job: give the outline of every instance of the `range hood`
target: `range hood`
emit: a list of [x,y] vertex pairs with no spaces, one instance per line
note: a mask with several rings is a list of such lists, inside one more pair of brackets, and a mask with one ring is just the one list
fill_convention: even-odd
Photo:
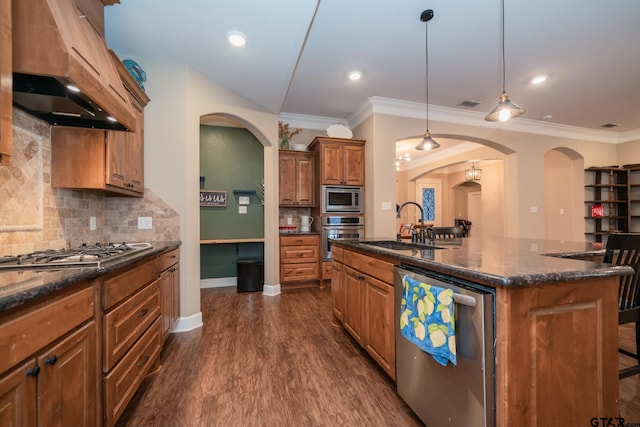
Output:
[[[129,130],[135,128],[135,116],[127,94],[102,35],[92,23],[89,17],[95,15],[95,3],[103,7],[101,0],[20,0],[13,3],[12,15],[13,25],[13,100],[15,105],[54,125],[120,130]],[[80,8],[86,5],[89,9],[89,15]]]

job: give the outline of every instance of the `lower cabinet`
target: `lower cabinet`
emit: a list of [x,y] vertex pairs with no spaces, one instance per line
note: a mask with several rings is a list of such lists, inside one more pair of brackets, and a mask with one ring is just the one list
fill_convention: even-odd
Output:
[[[5,426],[92,426],[99,425],[96,407],[97,402],[96,323],[91,319],[93,315],[93,289],[88,287],[73,294],[57,299],[46,305],[8,320],[1,319],[0,346],[2,353],[0,360],[0,425]],[[24,360],[16,366],[10,366],[16,360]]]
[[180,273],[179,266],[179,248],[175,249],[160,255],[160,288],[161,302],[162,324],[162,338],[164,342],[175,326],[179,317],[180,303],[180,296],[179,277]]
[[285,283],[307,281],[307,282],[320,280],[319,235],[284,235],[280,237],[280,282]]
[[[334,246],[333,251],[332,298],[334,315],[359,344],[363,347],[391,378],[395,380],[395,342],[393,286],[394,263],[384,260],[341,249]],[[335,249],[339,249],[337,259]]]
[[131,269],[126,272],[107,279],[103,285],[103,305],[104,309],[103,322],[103,378],[104,414],[107,426],[113,426],[119,418],[141,383],[144,377],[158,360],[161,347],[161,308],[160,281],[158,274],[156,260],[154,259]]

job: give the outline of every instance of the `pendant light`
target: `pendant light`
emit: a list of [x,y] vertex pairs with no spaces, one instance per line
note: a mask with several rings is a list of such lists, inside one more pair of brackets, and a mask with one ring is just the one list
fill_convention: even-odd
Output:
[[517,117],[525,113],[525,110],[516,104],[510,101],[506,92],[505,87],[506,73],[505,68],[505,54],[504,27],[505,29],[504,20],[504,0],[501,0],[501,35],[502,53],[501,57],[502,63],[502,92],[499,103],[496,106],[490,113],[485,116],[485,121],[499,121],[504,122],[509,120],[509,119]]
[[428,84],[428,76],[429,72],[428,61],[428,22],[433,18],[434,14],[433,10],[427,9],[422,12],[420,16],[420,20],[425,23],[425,64],[425,82],[426,104],[426,118],[427,128],[422,141],[414,149],[427,151],[439,148],[440,144],[435,141],[431,136],[428,128],[429,118]]
[[482,173],[482,169],[475,168],[475,163],[472,163],[472,168],[470,169],[465,170],[465,177],[467,181],[469,181],[480,180],[481,178]]

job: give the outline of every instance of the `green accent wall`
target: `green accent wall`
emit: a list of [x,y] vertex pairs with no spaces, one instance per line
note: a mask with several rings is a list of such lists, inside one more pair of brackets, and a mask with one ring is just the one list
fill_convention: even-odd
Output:
[[[204,183],[199,185],[201,190],[227,191],[227,207],[200,207],[200,240],[264,238],[264,207],[259,196],[255,191],[257,185],[262,183],[264,175],[264,147],[247,129],[229,127],[200,125],[200,176],[204,178]],[[263,243],[242,243],[240,244],[229,244],[201,245],[201,278],[236,277],[236,260],[240,258],[263,258]],[[239,196],[248,196],[250,203],[246,206],[247,214],[239,214]],[[234,194],[234,190],[249,190],[252,192]]]

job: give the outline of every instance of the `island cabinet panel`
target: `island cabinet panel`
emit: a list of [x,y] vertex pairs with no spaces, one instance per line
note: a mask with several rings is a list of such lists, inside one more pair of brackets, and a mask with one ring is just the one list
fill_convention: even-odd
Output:
[[350,251],[334,246],[333,248],[332,299],[334,316],[363,348],[368,352],[391,378],[395,380],[395,345],[393,276],[395,264],[387,260]]
[[543,426],[589,425],[592,418],[619,416],[618,408],[617,305],[617,276],[599,279],[553,285],[531,286],[516,288],[497,288],[496,301],[496,359],[497,378],[496,383],[497,425],[514,425],[514,419],[521,426]]
[[36,379],[32,376],[27,374],[35,365],[34,360],[29,360],[24,364],[16,368],[7,375],[0,377],[0,425],[5,426],[31,426],[36,425],[36,404],[37,400],[36,389]]

